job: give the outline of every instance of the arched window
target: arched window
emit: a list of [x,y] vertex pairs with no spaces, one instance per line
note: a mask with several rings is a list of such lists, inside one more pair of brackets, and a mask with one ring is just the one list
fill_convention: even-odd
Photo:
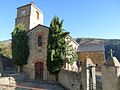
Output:
[[39,13],[40,12],[36,11],[37,16],[37,20],[39,20]]
[[38,46],[42,46],[42,36],[40,36],[42,35],[38,36]]

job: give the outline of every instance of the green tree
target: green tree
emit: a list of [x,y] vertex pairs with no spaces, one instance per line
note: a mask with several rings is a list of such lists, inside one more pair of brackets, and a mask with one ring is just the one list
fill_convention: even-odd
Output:
[[78,60],[78,56],[75,48],[73,48],[72,44],[70,44],[71,41],[69,36],[67,36],[66,39],[66,45],[67,43],[66,50],[66,63],[70,64],[71,65]]
[[0,43],[0,54],[3,54],[3,51],[4,45]]
[[11,58],[12,58],[11,48],[11,44],[10,43],[7,45],[3,45],[5,44],[0,43],[0,54],[1,54],[6,57]]
[[58,78],[58,74],[60,70],[64,65],[65,63],[66,45],[65,38],[68,34],[68,32],[63,32],[62,23],[63,25],[63,20],[61,21],[59,21],[59,19],[56,15],[51,22],[49,30],[48,39],[47,54],[47,67],[48,71],[56,76],[56,81]]
[[27,63],[28,56],[29,54],[28,39],[26,30],[24,25],[22,24],[18,24],[15,28],[13,32],[12,33],[12,57],[13,63],[19,66],[20,68],[20,72],[22,72],[22,68],[24,64],[25,66]]

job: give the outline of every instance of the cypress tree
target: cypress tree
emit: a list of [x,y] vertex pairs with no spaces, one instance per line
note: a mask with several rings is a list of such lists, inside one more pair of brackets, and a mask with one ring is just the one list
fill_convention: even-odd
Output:
[[51,22],[49,30],[48,39],[47,54],[47,65],[48,71],[56,76],[56,81],[58,77],[58,74],[60,70],[64,65],[65,63],[66,49],[66,45],[65,38],[68,34],[68,32],[64,32],[62,27],[63,21],[64,20],[60,21],[59,19],[56,15]]
[[23,64],[24,65],[28,64],[27,63],[28,55],[29,55],[28,40],[27,33],[24,25],[22,24],[18,24],[15,28],[13,32],[12,33],[12,57],[13,63],[19,66],[20,66],[20,71],[22,71]]

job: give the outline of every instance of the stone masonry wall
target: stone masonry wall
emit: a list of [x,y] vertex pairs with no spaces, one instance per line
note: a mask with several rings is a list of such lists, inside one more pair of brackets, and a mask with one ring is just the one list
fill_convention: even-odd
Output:
[[119,90],[117,85],[118,83],[117,72],[116,74],[117,69],[116,71],[117,68],[113,66],[102,66],[102,78],[103,90]]
[[120,75],[118,78],[118,90],[120,90],[120,84],[119,86],[120,82]]
[[91,52],[79,52],[78,55],[78,60],[82,61],[83,63],[86,58],[87,56],[88,54],[88,56],[92,61],[94,64],[102,65],[104,62],[104,55],[103,51],[95,51]]
[[101,68],[102,72],[102,84],[103,90],[120,90],[120,83],[119,79],[120,75],[120,64],[117,58],[116,57],[112,57],[112,54],[111,57],[109,57],[105,63]]
[[[43,80],[47,80],[47,69],[46,65],[47,55],[47,44],[48,32],[48,28],[41,25],[38,25],[37,27],[32,30],[33,31],[28,32],[29,40],[29,45],[30,53],[28,59],[28,63],[26,66],[25,64],[24,71],[28,73],[29,76],[27,76],[31,78],[29,79],[35,79],[35,63],[38,62],[42,62],[44,64],[43,75]],[[42,46],[38,46],[38,36],[41,35],[42,37]]]
[[81,82],[80,75],[79,77],[80,73],[79,74],[79,76],[77,72],[68,71],[64,70],[61,70],[59,74],[58,81],[59,79],[59,83],[60,83],[66,88],[70,90],[83,90],[81,84],[82,86]]

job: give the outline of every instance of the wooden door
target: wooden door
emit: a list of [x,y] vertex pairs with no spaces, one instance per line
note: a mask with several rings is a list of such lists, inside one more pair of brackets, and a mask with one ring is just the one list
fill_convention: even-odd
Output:
[[35,79],[39,80],[43,80],[43,67],[44,67],[42,62],[39,62],[35,63]]

